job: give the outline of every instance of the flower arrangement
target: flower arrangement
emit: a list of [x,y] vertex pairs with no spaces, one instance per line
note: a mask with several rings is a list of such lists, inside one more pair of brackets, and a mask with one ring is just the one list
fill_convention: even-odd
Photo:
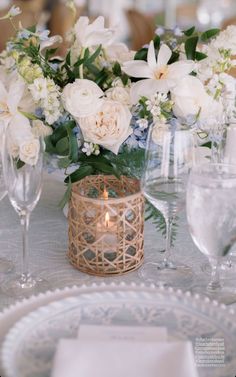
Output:
[[234,117],[235,105],[235,83],[229,72],[236,64],[233,58],[236,53],[236,26],[230,26],[224,31],[213,29],[200,33],[193,27],[183,32],[176,28],[173,32],[158,28],[150,44],[136,52],[130,51],[125,44],[115,42],[116,29],[104,27],[104,18],[100,17],[90,23],[88,17],[80,17],[67,37],[70,44],[66,57],[57,57],[57,47],[61,41],[60,36],[50,37],[48,30],[40,30],[37,26],[27,29],[20,25],[16,27],[13,17],[20,13],[19,9],[13,7],[4,18],[9,18],[16,31],[16,36],[8,42],[6,49],[0,55],[0,119],[12,136],[11,151],[21,163],[35,164],[39,146],[38,137],[45,136],[46,150],[51,156],[57,156],[57,167],[65,169],[65,182],[69,185],[89,175],[97,174],[132,175],[138,176],[141,172],[148,129],[151,123],[156,123],[157,136],[169,121],[175,125],[181,122],[195,129],[200,133],[204,128],[204,121],[210,117],[220,117],[226,113],[228,118]]

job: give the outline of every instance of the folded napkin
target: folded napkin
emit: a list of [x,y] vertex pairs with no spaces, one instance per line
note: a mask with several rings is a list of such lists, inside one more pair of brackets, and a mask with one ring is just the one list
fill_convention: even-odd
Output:
[[124,341],[125,340],[111,341],[87,340],[81,341],[77,339],[62,339],[59,343],[54,362],[52,377],[119,377],[123,376],[136,377],[168,377],[172,376],[191,377],[198,377],[191,342],[180,342]]

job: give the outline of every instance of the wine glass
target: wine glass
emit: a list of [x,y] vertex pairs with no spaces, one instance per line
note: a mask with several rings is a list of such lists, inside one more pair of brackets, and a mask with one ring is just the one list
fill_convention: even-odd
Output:
[[175,125],[167,124],[163,126],[154,125],[150,127],[147,143],[145,159],[145,168],[141,183],[143,192],[148,201],[157,209],[161,212],[165,220],[166,226],[166,245],[162,260],[156,263],[151,262],[144,264],[140,271],[141,276],[146,280],[161,284],[180,287],[184,287],[192,280],[193,276],[191,268],[185,265],[177,263],[172,257],[172,246],[171,239],[173,222],[176,222],[177,216],[185,207],[185,202],[187,178],[190,170],[195,160],[195,139],[192,131],[182,124]]
[[223,258],[229,253],[236,241],[236,165],[220,164],[205,164],[194,167],[190,175],[187,191],[187,215],[190,232],[194,242],[202,253],[208,257],[212,270],[211,275],[211,279],[207,287],[195,286],[192,291],[198,292],[225,303],[231,303],[236,301],[236,289],[223,286],[220,279],[219,268]]
[[22,267],[21,274],[4,281],[1,287],[4,292],[10,296],[21,297],[28,296],[48,289],[49,287],[47,281],[37,277],[32,276],[29,267],[28,231],[29,227],[30,215],[37,203],[41,195],[43,163],[44,145],[44,141],[40,139],[34,139],[34,146],[38,152],[34,161],[29,160],[29,163],[25,163],[20,160],[19,156],[16,156],[14,149],[12,147],[11,135],[6,133],[4,138],[3,157],[3,168],[5,183],[10,201],[13,207],[20,217],[20,221],[22,228],[23,245],[22,256]]
[[[4,257],[0,257],[0,273],[6,273],[10,272],[13,268],[13,262],[8,259]],[[3,174],[3,170],[1,158],[0,159],[0,201],[5,197],[7,193],[4,180]],[[1,141],[2,141],[1,139],[0,143],[1,145]],[[1,146],[2,148],[2,145]]]

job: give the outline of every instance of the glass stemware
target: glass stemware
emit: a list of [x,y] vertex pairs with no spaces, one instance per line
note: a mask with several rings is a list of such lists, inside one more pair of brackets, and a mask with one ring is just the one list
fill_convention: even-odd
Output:
[[37,203],[41,195],[43,163],[44,143],[41,139],[38,145],[39,151],[37,160],[32,163],[22,163],[22,161],[15,157],[11,147],[10,135],[5,135],[4,141],[3,158],[3,168],[5,183],[10,201],[13,207],[20,217],[20,221],[22,228],[22,239],[23,243],[22,258],[22,269],[21,274],[3,282],[2,289],[8,295],[17,297],[26,296],[47,290],[49,287],[48,282],[42,279],[32,276],[29,269],[28,231],[29,227],[30,215]]
[[[10,272],[13,268],[13,262],[8,259],[4,257],[0,257],[0,273],[6,273]],[[0,201],[5,197],[7,193],[4,181],[3,172],[3,170],[1,158],[0,159]]]
[[165,219],[166,225],[166,246],[163,259],[157,263],[150,262],[144,264],[140,271],[141,276],[146,280],[161,284],[173,286],[184,287],[193,278],[191,268],[182,264],[177,263],[172,257],[172,247],[171,243],[173,222],[176,222],[178,213],[183,210],[185,206],[185,200],[187,177],[195,159],[195,140],[192,131],[182,125],[173,126],[169,123],[160,128],[157,124],[150,127],[147,143],[145,162],[145,170],[142,179],[142,189],[146,198],[157,209],[161,212]]
[[187,216],[191,235],[195,243],[201,252],[208,257],[212,270],[211,279],[207,287],[197,286],[193,288],[193,291],[198,292],[225,303],[231,303],[236,301],[236,288],[224,287],[220,279],[219,269],[222,258],[228,254],[236,241],[236,165],[218,164],[197,165],[191,172],[188,184],[187,195]]

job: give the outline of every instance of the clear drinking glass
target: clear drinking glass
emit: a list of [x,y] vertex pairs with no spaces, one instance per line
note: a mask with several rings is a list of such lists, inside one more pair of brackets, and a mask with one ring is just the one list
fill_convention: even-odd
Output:
[[5,183],[9,198],[12,205],[19,216],[22,229],[23,244],[22,257],[22,267],[21,274],[19,275],[4,281],[1,287],[6,294],[17,297],[26,296],[47,290],[49,287],[47,281],[37,277],[32,276],[29,269],[28,229],[29,229],[30,214],[34,209],[41,195],[43,163],[44,145],[43,140],[39,140],[39,152],[37,161],[33,165],[29,164],[22,164],[19,158],[15,158],[11,146],[10,135],[6,134],[4,140],[3,159],[3,168]]
[[[0,273],[6,273],[10,272],[13,268],[13,262],[8,259],[4,257],[0,257]],[[1,158],[0,159],[0,201],[5,197],[7,193],[4,180],[3,174],[3,170]]]
[[187,216],[191,235],[195,243],[201,252],[207,256],[212,269],[211,275],[211,279],[207,287],[199,285],[193,288],[194,291],[203,294],[227,304],[236,301],[236,288],[223,286],[220,279],[219,268],[223,257],[227,256],[236,241],[236,165],[218,164],[197,165],[191,172],[188,184],[187,193]]
[[175,261],[172,256],[172,247],[171,242],[172,226],[178,215],[185,207],[186,185],[189,172],[195,160],[195,140],[192,131],[182,125],[174,126],[167,124],[161,128],[154,124],[150,129],[147,142],[145,162],[145,170],[142,179],[142,189],[144,194],[148,201],[163,214],[166,224],[166,247],[161,261],[157,263],[150,262],[144,264],[140,271],[141,276],[146,280],[165,285],[181,287],[185,286],[192,278],[192,273],[191,268]]

